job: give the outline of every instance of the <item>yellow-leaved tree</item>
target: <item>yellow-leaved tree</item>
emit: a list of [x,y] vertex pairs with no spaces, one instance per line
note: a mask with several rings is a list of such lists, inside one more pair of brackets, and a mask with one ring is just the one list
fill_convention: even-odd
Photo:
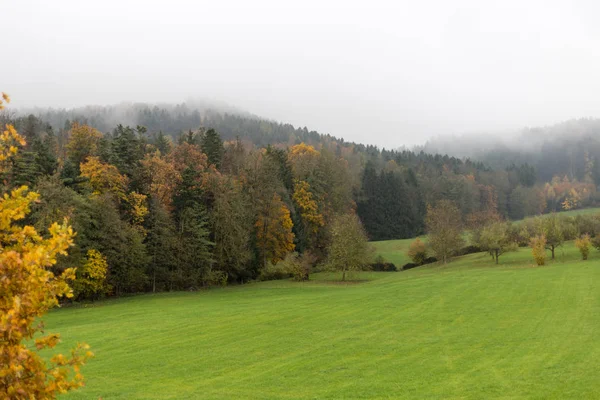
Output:
[[273,194],[271,202],[265,205],[264,209],[260,212],[255,225],[257,232],[257,246],[260,250],[264,265],[269,261],[273,263],[283,260],[288,253],[294,250],[294,235],[292,231],[293,223],[290,216],[290,211],[284,203],[279,195]]
[[308,182],[295,179],[294,186],[293,199],[299,210],[300,214],[308,229],[310,234],[315,234],[318,232],[319,228],[325,225],[324,217],[319,211],[318,204],[314,197]]
[[82,267],[78,268],[76,274],[76,279],[72,284],[75,295],[93,299],[106,294],[110,293],[111,287],[106,281],[108,266],[106,258],[98,251],[94,249],[89,249],[85,261]]
[[[66,250],[71,246],[74,233],[65,220],[62,224],[54,223],[49,229],[49,237],[45,238],[38,234],[32,226],[21,226],[16,222],[24,219],[30,211],[30,205],[38,199],[39,195],[23,186],[2,195],[0,199],[0,399],[54,399],[59,394],[84,385],[79,369],[91,355],[86,344],[78,344],[69,358],[59,353],[46,362],[39,354],[39,350],[54,347],[59,341],[59,334],[38,335],[44,331],[39,319],[51,308],[57,306],[59,297],[72,297],[72,291],[66,281],[75,279],[75,269],[67,269],[59,276],[55,276],[48,268],[54,264],[59,255],[67,255]],[[11,125],[7,125],[0,138],[0,173],[4,170],[5,162],[17,153],[19,145],[24,145],[24,140]],[[10,98],[3,93],[0,110]]]

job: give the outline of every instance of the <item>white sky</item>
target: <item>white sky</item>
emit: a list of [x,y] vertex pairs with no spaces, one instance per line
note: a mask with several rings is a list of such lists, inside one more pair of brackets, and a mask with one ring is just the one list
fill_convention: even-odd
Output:
[[552,123],[575,117],[600,117],[600,5],[593,1],[432,1],[351,1],[219,0],[205,1],[101,0],[0,0],[0,26],[3,44],[0,59],[0,89],[12,95],[14,106],[73,106],[89,104],[110,104],[124,101],[179,102],[191,97],[218,99],[264,117],[303,126],[354,141],[392,147],[421,143],[431,136],[482,130],[499,131]]

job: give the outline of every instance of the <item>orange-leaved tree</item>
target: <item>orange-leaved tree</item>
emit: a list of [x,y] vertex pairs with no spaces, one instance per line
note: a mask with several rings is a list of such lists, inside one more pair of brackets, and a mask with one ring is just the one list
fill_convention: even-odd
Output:
[[[60,276],[55,276],[48,268],[54,264],[59,255],[66,255],[66,250],[72,245],[73,231],[66,221],[61,224],[54,223],[49,229],[49,238],[44,238],[31,226],[20,226],[17,221],[23,220],[30,211],[30,205],[38,199],[39,195],[24,186],[3,194],[0,200],[0,399],[54,399],[59,394],[84,385],[79,369],[91,355],[87,345],[79,344],[71,353],[70,358],[58,353],[47,362],[37,352],[46,348],[53,348],[59,341],[59,334],[41,335],[44,326],[37,320],[51,308],[58,305],[58,298],[73,296],[67,281],[75,278],[75,269],[66,269]],[[19,145],[25,145],[24,141],[11,124],[7,125],[0,137],[0,172],[4,171],[4,163],[17,153]],[[2,100],[9,102],[8,96],[2,93]],[[1,109],[4,101],[0,101]]]

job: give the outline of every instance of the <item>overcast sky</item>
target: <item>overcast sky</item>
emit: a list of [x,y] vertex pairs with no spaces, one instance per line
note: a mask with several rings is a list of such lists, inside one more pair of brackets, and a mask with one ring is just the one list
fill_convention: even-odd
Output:
[[0,24],[3,56],[0,60],[0,90],[10,93],[14,106],[54,106],[67,107],[89,104],[110,104],[124,101],[179,102],[191,97],[218,99],[264,117],[288,122],[351,140],[391,147],[421,143],[433,135],[479,131],[498,131],[548,124],[575,117],[600,116],[600,8],[595,1],[450,1],[352,1],[219,0],[203,1],[101,0],[0,0]]

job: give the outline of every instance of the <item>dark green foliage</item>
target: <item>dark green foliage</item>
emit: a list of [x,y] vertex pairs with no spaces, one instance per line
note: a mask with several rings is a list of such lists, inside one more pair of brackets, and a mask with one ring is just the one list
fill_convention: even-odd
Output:
[[187,207],[181,211],[178,217],[178,222],[177,231],[179,246],[179,262],[177,268],[171,272],[171,281],[173,286],[180,289],[196,288],[205,284],[209,277],[214,262],[212,250],[213,252],[214,243],[209,240],[210,232],[208,226],[208,217],[206,211],[200,204]]
[[87,235],[94,244],[95,248],[107,258],[109,269],[109,282],[113,287],[117,295],[125,293],[142,291],[148,285],[148,278],[145,272],[148,261],[148,255],[143,240],[143,234],[136,228],[121,220],[119,212],[111,196],[99,196],[91,199],[91,225]]
[[357,211],[371,240],[383,240],[397,238],[408,238],[413,237],[423,232],[423,204],[414,181],[414,177],[409,175],[411,185],[407,183],[407,179],[401,173],[381,171],[378,175],[372,163],[368,163],[363,174],[361,199],[358,203]]
[[215,165],[218,170],[221,165],[224,151],[223,142],[219,134],[213,129],[209,129],[202,135],[201,142],[201,147],[203,152],[207,155],[209,164]]
[[160,291],[173,288],[171,280],[171,274],[179,267],[180,245],[174,222],[168,212],[158,201],[151,201],[149,217],[146,220],[146,224],[147,234],[145,240],[145,244],[149,259],[147,270],[147,274],[149,279],[152,292]]
[[113,137],[111,141],[111,157],[110,162],[116,166],[122,174],[124,174],[130,177],[134,176],[134,171],[137,169],[139,161],[144,157],[144,150],[142,138],[137,135],[137,131],[128,126],[118,125],[116,129],[113,132]]
[[385,262],[377,262],[370,264],[370,269],[373,271],[389,272],[393,272],[397,271],[397,267],[393,263]]
[[163,155],[168,154],[171,148],[171,143],[163,133],[161,130],[156,136],[154,140],[154,145]]

